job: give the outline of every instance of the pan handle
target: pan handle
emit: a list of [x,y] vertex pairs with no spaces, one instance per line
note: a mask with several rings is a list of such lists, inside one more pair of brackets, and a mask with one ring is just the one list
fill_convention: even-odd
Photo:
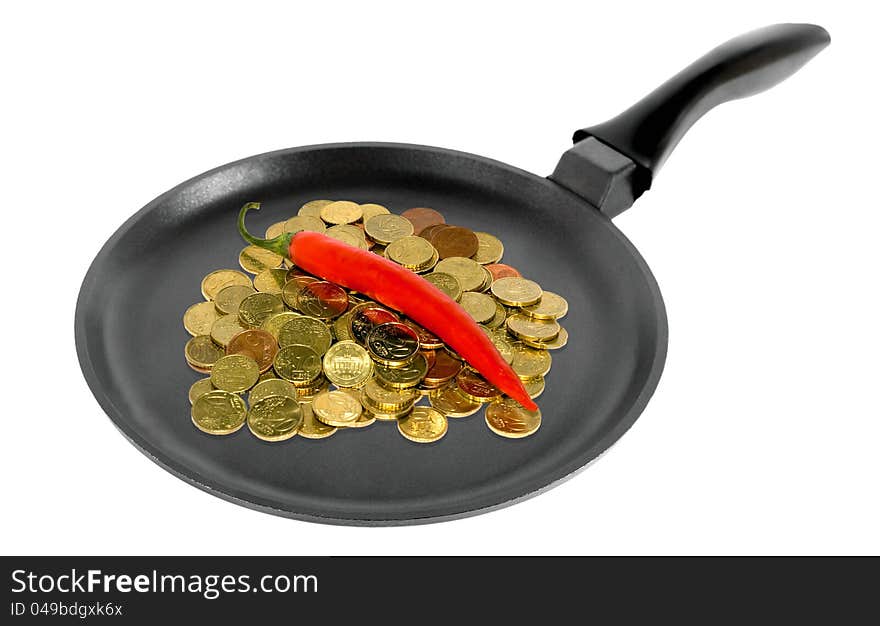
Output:
[[576,131],[573,138],[575,146],[565,153],[550,178],[581,196],[612,218],[630,206],[645,191],[651,187],[652,180],[688,129],[703,115],[719,104],[761,92],[791,76],[830,42],[830,35],[820,26],[808,24],[775,24],[741,35],[712,50],[618,116],[598,125]]

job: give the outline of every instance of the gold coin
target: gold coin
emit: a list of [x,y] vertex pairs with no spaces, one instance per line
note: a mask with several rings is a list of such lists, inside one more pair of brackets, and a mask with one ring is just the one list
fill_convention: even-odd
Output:
[[568,311],[568,302],[561,296],[555,293],[544,290],[541,299],[538,303],[528,306],[523,307],[522,311],[532,317],[540,319],[548,319],[557,320],[565,316]]
[[337,428],[323,423],[316,419],[312,407],[311,402],[301,402],[300,405],[303,415],[303,421],[298,434],[302,437],[310,439],[323,439],[331,436],[337,432]]
[[409,235],[395,240],[386,246],[385,257],[409,269],[420,269],[430,263],[436,253],[435,249],[426,239],[413,235]]
[[477,291],[483,292],[487,292],[489,291],[494,280],[492,273],[488,270],[486,266],[481,266],[484,276],[483,282]]
[[397,367],[391,367],[377,363],[375,367],[377,377],[385,387],[396,389],[404,389],[417,386],[424,378],[428,371],[428,362],[426,358],[423,354],[417,354],[413,360],[403,366]]
[[298,211],[298,215],[303,216],[308,216],[320,218],[321,209],[325,206],[333,202],[333,200],[328,200],[321,199],[309,201],[302,205]]
[[203,278],[201,285],[201,290],[203,297],[207,300],[213,300],[221,289],[231,284],[237,284],[251,286],[251,278],[239,270],[225,269],[219,269],[210,273]]
[[548,350],[555,350],[564,347],[568,341],[568,333],[566,329],[562,327],[560,327],[558,335],[554,339],[547,341],[534,341],[523,338],[522,343],[532,348]]
[[233,393],[242,393],[255,385],[260,375],[260,368],[252,358],[239,354],[223,356],[215,363],[211,371],[211,382],[217,389]]
[[552,356],[545,350],[540,350],[529,347],[519,342],[513,343],[513,359],[511,366],[520,379],[525,381],[532,380],[540,376],[545,376],[550,370],[552,363]]
[[284,303],[287,307],[294,308],[298,305],[296,299],[299,292],[305,285],[312,281],[303,276],[291,276],[290,272],[288,272],[288,278],[283,287],[280,295]]
[[284,285],[287,281],[287,270],[278,268],[271,268],[257,274],[254,278],[253,284],[256,290],[262,292],[276,294],[280,294]]
[[424,264],[412,269],[415,272],[421,274],[425,274],[431,271],[435,267],[439,260],[439,254],[435,249],[429,261]]
[[350,307],[347,292],[341,287],[333,283],[325,281],[315,281],[303,286],[298,292],[296,297],[297,309],[306,315],[323,320],[333,319],[343,314]]
[[310,347],[321,357],[326,353],[332,342],[332,335],[325,323],[316,318],[308,316],[300,316],[290,320],[283,325],[278,335],[279,345],[283,348],[296,344],[304,345]]
[[458,280],[463,291],[473,291],[478,290],[483,285],[485,278],[483,267],[471,259],[463,257],[448,257],[448,258],[440,260],[434,268],[435,272],[447,273],[452,275]]
[[502,326],[506,320],[507,316],[506,308],[495,300],[495,313],[492,318],[492,319],[485,323],[486,326],[491,329],[496,329]]
[[198,303],[189,307],[184,314],[183,319],[183,323],[186,330],[193,336],[210,334],[211,328],[214,323],[220,316],[215,307],[212,301]]
[[247,418],[247,409],[243,400],[235,394],[219,390],[207,392],[196,399],[192,406],[191,417],[195,426],[206,433],[214,435],[227,435],[235,432],[241,428]]
[[445,388],[429,392],[428,399],[432,407],[433,407],[448,417],[456,418],[469,416],[475,413],[481,408],[482,404],[474,401],[461,394],[455,386],[447,386]]
[[324,233],[329,237],[336,239],[356,248],[363,248],[363,244],[362,239],[347,230],[339,229],[333,229],[336,227],[332,227]]
[[321,362],[320,355],[309,346],[296,344],[284,347],[278,351],[274,361],[274,368],[277,374],[282,378],[293,383],[296,387],[307,387],[321,375]]
[[351,388],[347,388],[339,388],[336,390],[346,393],[359,402],[360,402],[362,391],[361,389]]
[[385,207],[378,204],[369,203],[360,205],[362,212],[362,220],[365,222],[372,217],[382,214],[390,214],[390,211]]
[[386,246],[400,238],[413,235],[413,226],[411,222],[404,217],[394,214],[380,214],[372,217],[365,222],[365,231],[368,236],[377,242]]
[[262,373],[261,374],[258,380],[258,383],[267,380],[277,379],[278,378],[273,369],[270,369]]
[[[377,419],[374,414],[364,409],[356,421],[347,424],[346,428],[362,428],[373,424]],[[346,388],[340,388],[339,391],[346,393],[360,403],[362,393],[360,389]]]
[[364,410],[362,414],[366,414],[374,421],[378,420],[383,421],[393,421],[395,422],[411,413],[414,407],[414,404],[409,404],[402,410],[395,412],[386,412],[371,406],[364,406]]
[[362,401],[371,408],[379,411],[390,412],[400,411],[405,409],[417,399],[418,394],[409,389],[398,390],[388,389],[382,386],[376,378],[369,379],[363,388]]
[[560,331],[560,325],[554,320],[545,320],[533,318],[521,313],[517,313],[507,318],[506,323],[506,327],[512,334],[521,339],[529,340],[534,342],[539,341],[551,341],[557,337]]
[[435,271],[425,275],[424,278],[435,286],[441,291],[454,300],[459,301],[463,292],[461,284],[456,277],[448,273]]
[[371,425],[375,423],[377,419],[376,415],[366,410],[362,410],[361,414],[355,422],[348,424],[347,428],[363,428]]
[[464,292],[461,297],[460,303],[462,307],[476,322],[481,324],[492,320],[496,313],[496,304],[492,297],[482,293],[476,292]]
[[409,415],[398,420],[398,430],[405,438],[418,443],[431,443],[439,440],[446,434],[448,427],[447,419],[441,412],[431,407],[417,406]]
[[334,320],[332,329],[337,341],[346,341],[353,340],[353,335],[351,334],[350,323],[350,313],[347,312]]
[[502,398],[491,403],[487,409],[485,419],[488,426],[495,434],[507,438],[522,438],[534,434],[539,428],[541,424],[541,411],[528,411],[512,398]]
[[193,405],[197,399],[206,393],[215,390],[211,382],[210,378],[204,378],[196,381],[190,388],[188,394],[189,400]]
[[266,397],[253,404],[247,415],[247,423],[250,430],[255,436],[265,441],[274,442],[283,441],[292,437],[298,433],[303,421],[303,414],[299,404],[296,400],[287,396],[274,395]]
[[324,355],[323,362],[324,373],[331,383],[339,387],[347,387],[354,388],[362,386],[372,376],[372,361],[366,349],[353,341],[345,340],[333,344]]
[[322,220],[330,224],[350,224],[358,221],[362,218],[363,214],[362,210],[359,204],[349,201],[336,201],[322,207],[320,215]]
[[307,386],[301,387],[297,387],[297,399],[302,402],[311,402],[315,395],[329,389],[329,382],[324,375],[320,375]]
[[197,335],[189,340],[185,346],[185,359],[189,365],[198,371],[205,373],[211,369],[214,364],[224,355],[224,351],[212,341],[210,335]]
[[328,236],[331,232],[345,232],[355,237],[358,241],[361,248],[368,249],[369,245],[367,244],[365,232],[361,227],[353,224],[342,224],[338,225],[334,225],[327,229]]
[[259,328],[269,318],[277,314],[285,311],[284,304],[279,296],[276,294],[257,292],[243,299],[239,306],[238,315],[241,322],[246,326],[250,328]]
[[545,380],[543,376],[540,376],[528,381],[523,381],[523,384],[530,398],[534,399],[540,396],[543,392],[545,388]]
[[235,335],[248,329],[247,327],[242,324],[237,314],[229,314],[218,318],[211,327],[210,332],[212,340],[220,346],[225,348]]
[[325,234],[345,242],[356,247],[366,250],[370,249],[370,244],[366,241],[365,233],[358,226],[351,224],[342,224],[329,227]]
[[285,222],[278,222],[271,225],[266,229],[265,236],[266,239],[272,239],[279,236],[284,233],[284,228]]
[[342,427],[347,426],[358,419],[363,409],[360,403],[349,394],[339,391],[327,391],[316,395],[312,402],[312,410],[319,421],[331,426]]
[[509,340],[509,334],[504,330],[499,330],[494,332],[490,331],[487,333],[502,357],[507,363],[512,364],[514,357],[514,346],[513,342]]
[[253,245],[249,245],[242,250],[239,255],[239,263],[243,269],[253,274],[257,274],[268,268],[276,268],[282,266],[283,257],[275,253],[260,247]]
[[371,419],[382,421],[396,421],[410,414],[415,406],[414,402],[407,405],[399,411],[388,411],[374,407],[368,403],[364,405],[364,413],[367,413]]
[[472,257],[476,262],[482,265],[496,263],[503,257],[504,247],[501,241],[493,235],[483,232],[474,231],[478,241],[478,250]]
[[531,305],[540,301],[543,292],[540,286],[533,281],[519,277],[506,277],[498,279],[491,283],[491,292],[501,303],[510,306],[522,307]]
[[285,311],[271,316],[264,321],[261,326],[261,330],[265,330],[274,336],[277,340],[281,329],[286,323],[293,319],[302,316],[298,313],[290,311]]
[[286,396],[296,399],[297,396],[296,389],[291,383],[285,380],[277,378],[272,378],[257,383],[250,391],[248,395],[248,403],[252,406],[261,400],[269,396]]
[[223,315],[230,314],[237,314],[242,300],[257,291],[250,285],[237,285],[233,284],[225,287],[218,292],[214,301],[215,307],[219,313]]
[[300,215],[292,217],[285,222],[283,228],[284,232],[295,233],[303,231],[309,231],[323,233],[325,232],[326,226],[319,216],[305,215]]
[[381,364],[392,367],[402,367],[411,361],[417,356],[420,345],[419,335],[413,328],[400,322],[387,322],[376,326],[370,331],[367,337],[366,346],[372,359]]

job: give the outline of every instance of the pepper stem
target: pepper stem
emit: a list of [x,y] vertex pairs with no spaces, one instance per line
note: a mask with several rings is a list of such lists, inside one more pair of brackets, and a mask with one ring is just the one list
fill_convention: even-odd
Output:
[[293,234],[286,232],[272,239],[265,239],[256,237],[247,231],[244,224],[245,215],[249,210],[254,209],[259,210],[261,203],[257,202],[248,202],[241,209],[238,218],[238,229],[240,234],[247,243],[269,250],[288,259],[290,254],[289,248]]

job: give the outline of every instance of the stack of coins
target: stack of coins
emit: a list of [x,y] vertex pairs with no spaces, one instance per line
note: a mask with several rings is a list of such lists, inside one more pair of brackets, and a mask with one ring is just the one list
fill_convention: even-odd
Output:
[[[506,438],[522,438],[538,431],[542,413],[529,411],[491,385],[433,333],[379,303],[304,272],[279,255],[248,245],[238,255],[242,270],[218,269],[203,278],[200,290],[205,300],[189,307],[183,315],[184,327],[192,336],[185,346],[185,359],[193,370],[210,376],[196,381],[189,390],[192,422],[201,430],[212,435],[232,434],[245,425],[261,440],[277,442],[296,436],[321,440],[343,429],[358,429],[380,421],[394,421],[403,437],[417,443],[435,443],[447,433],[448,419],[472,416],[486,404],[485,421],[491,432]],[[422,276],[459,303],[482,328],[525,385],[532,399],[541,395],[552,363],[550,352],[566,346],[568,334],[558,321],[566,315],[569,306],[564,298],[523,277],[517,269],[500,262],[505,248],[494,235],[446,223],[442,213],[427,207],[410,208],[398,216],[381,205],[346,201],[314,200],[302,205],[297,215],[271,225],[266,232],[267,239],[285,232],[316,231],[380,255]]]

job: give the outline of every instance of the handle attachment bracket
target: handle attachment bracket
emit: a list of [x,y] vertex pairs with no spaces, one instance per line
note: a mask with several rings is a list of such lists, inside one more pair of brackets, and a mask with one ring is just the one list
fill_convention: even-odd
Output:
[[823,27],[809,24],[776,24],[753,31],[732,39],[706,54],[619,115],[603,123],[576,131],[573,138],[575,145],[563,155],[550,178],[582,197],[611,218],[626,209],[645,191],[650,188],[654,177],[688,129],[709,110],[725,102],[759,93],[781,82],[796,72],[830,42],[830,37]]

